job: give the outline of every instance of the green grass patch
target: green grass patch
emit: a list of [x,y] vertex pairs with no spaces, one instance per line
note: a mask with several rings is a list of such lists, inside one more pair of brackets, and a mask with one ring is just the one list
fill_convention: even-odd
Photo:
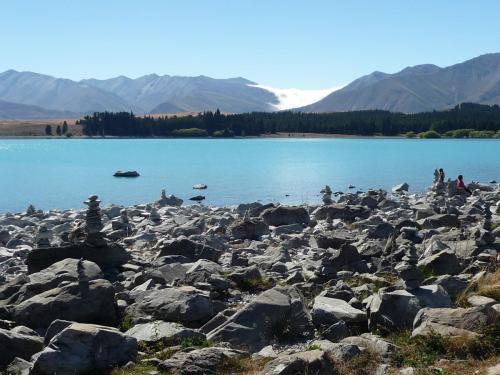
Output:
[[396,353],[393,360],[394,364],[398,367],[407,366],[418,368],[426,368],[435,364],[438,359],[445,359],[454,361],[461,360],[485,360],[500,355],[500,325],[498,321],[481,330],[480,335],[472,337],[468,336],[444,336],[434,332],[421,336],[411,337],[411,332],[407,331],[401,332],[390,336],[389,340],[393,342],[397,347]]
[[199,348],[203,348],[210,347],[214,346],[214,342],[210,341],[203,337],[204,338],[186,338],[182,340],[180,345],[183,349],[192,347]]
[[125,315],[120,323],[119,327],[120,331],[125,332],[133,327],[134,325],[133,321],[131,316]]

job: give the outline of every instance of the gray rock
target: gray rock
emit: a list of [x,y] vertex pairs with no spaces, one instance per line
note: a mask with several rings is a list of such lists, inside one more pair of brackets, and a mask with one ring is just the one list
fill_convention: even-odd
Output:
[[48,345],[54,336],[55,336],[60,332],[70,325],[74,323],[74,322],[66,320],[56,319],[50,325],[47,329],[45,334],[44,341],[44,345]]
[[276,338],[284,337],[286,331],[287,337],[293,337],[297,339],[307,337],[312,334],[313,330],[309,314],[305,306],[301,293],[294,287],[276,287],[262,293],[236,313],[220,326],[210,332],[207,336],[208,340],[228,342],[234,347],[256,352],[268,345]]
[[425,308],[419,311],[414,320],[412,336],[424,335],[432,332],[436,332],[442,335],[452,335],[456,336],[469,335],[473,335],[484,326],[491,324],[498,318],[498,313],[495,309],[488,305],[469,308]]
[[238,239],[249,239],[256,240],[260,239],[264,235],[269,234],[269,228],[267,224],[263,221],[258,219],[245,219],[241,220],[237,220],[230,225],[227,229],[227,234],[231,237]]
[[369,316],[369,328],[372,330],[377,328],[382,330],[391,332],[395,330],[400,330],[411,327],[414,319],[417,313],[421,308],[418,298],[412,294],[405,290],[386,291],[382,289],[373,296],[368,306]]
[[337,361],[348,361],[361,354],[361,350],[357,345],[345,343],[334,343],[328,340],[316,340],[311,343],[311,345],[318,346],[324,351],[328,353],[331,357]]
[[418,262],[418,267],[424,267],[428,270],[437,275],[455,275],[459,273],[462,268],[458,259],[453,251],[449,250],[444,250],[440,252],[423,259]]
[[137,324],[125,332],[125,334],[136,339],[139,342],[149,343],[162,342],[169,346],[178,345],[185,339],[201,340],[205,338],[205,335],[194,330],[183,326],[182,324],[170,322],[159,321],[149,322],[150,323]]
[[79,277],[82,277],[89,281],[103,278],[104,277],[100,268],[95,263],[87,261],[83,261],[69,258],[58,262],[41,271],[32,274],[28,276],[25,283],[19,283],[19,279],[8,284],[0,288],[0,299],[6,299],[5,304],[16,304],[26,300],[38,294],[57,287],[61,282],[73,282],[78,281]]
[[131,361],[135,362],[138,348],[136,339],[125,335],[113,328],[89,324],[73,323],[52,339],[47,347],[41,352],[33,356],[33,369],[31,373],[35,375],[56,374],[61,375],[99,373],[108,373],[112,368],[122,366]]
[[221,252],[213,247],[184,238],[173,240],[168,240],[161,243],[157,246],[159,253],[157,254],[157,258],[165,256],[176,255],[181,255],[193,261],[201,259],[205,259],[217,262],[221,254]]
[[11,331],[0,329],[0,370],[8,365],[17,357],[21,358],[28,361],[32,355],[42,350],[43,348],[43,339],[37,336],[31,336],[18,333]]
[[177,352],[169,359],[161,363],[159,367],[162,370],[168,373],[183,375],[216,375],[219,367],[229,358],[235,358],[248,357],[248,353],[242,351],[220,347],[212,347],[208,348],[197,349],[187,352]]
[[469,281],[467,275],[458,275],[454,276],[450,275],[442,275],[437,278],[433,283],[433,284],[442,286],[446,291],[452,300],[454,300],[468,287]]
[[339,219],[349,222],[353,222],[356,218],[365,219],[370,216],[371,210],[364,206],[358,205],[350,205],[343,203],[340,204],[335,204],[331,205],[323,206],[314,211],[314,215],[315,219],[319,220],[323,220],[330,219],[330,220]]
[[12,318],[17,322],[32,328],[46,328],[56,319],[60,319],[90,323],[113,325],[117,323],[117,317],[114,300],[114,291],[112,286],[107,280],[93,280],[86,283],[73,282],[44,292],[36,295],[12,307]]
[[335,323],[330,326],[324,331],[323,330],[322,335],[324,338],[333,342],[337,342],[350,335],[350,331],[345,321],[341,320],[336,323]]
[[212,299],[207,293],[190,286],[162,289],[144,292],[144,295],[137,301],[126,309],[126,314],[134,318],[154,317],[161,320],[176,322],[203,322],[207,321],[214,315]]
[[366,313],[353,307],[346,302],[340,299],[331,298],[319,296],[315,298],[311,314],[313,319],[314,324],[318,326],[323,325],[329,326],[341,320],[348,323],[362,323],[367,321],[367,317]]
[[392,192],[395,193],[399,193],[410,190],[409,189],[409,185],[407,183],[404,183],[397,185],[392,188]]
[[396,351],[396,346],[389,341],[382,338],[376,335],[369,333],[364,333],[359,336],[355,336],[347,337],[340,342],[346,344],[356,345],[362,348],[368,349],[376,353],[383,358],[388,358]]
[[332,375],[337,373],[331,361],[330,361],[327,353],[321,350],[311,350],[292,354],[282,354],[268,363],[266,365],[260,374],[263,375],[282,375],[305,374],[313,374]]
[[419,222],[424,229],[434,229],[442,227],[460,227],[460,221],[456,215],[446,214],[437,214],[428,217],[420,221]]
[[280,206],[275,208],[269,208],[262,212],[260,216],[264,221],[268,225],[276,226],[294,224],[309,224],[310,218],[308,212],[302,207],[290,207]]

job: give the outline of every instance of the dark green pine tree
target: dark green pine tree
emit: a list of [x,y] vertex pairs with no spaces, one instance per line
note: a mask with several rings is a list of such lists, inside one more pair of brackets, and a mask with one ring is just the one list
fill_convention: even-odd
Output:
[[68,125],[66,121],[64,121],[62,127],[62,134],[66,134],[68,131]]
[[62,132],[61,127],[58,125],[56,129],[56,134],[59,136],[61,136]]
[[45,134],[48,136],[52,136],[52,126],[50,125],[46,125],[45,130]]

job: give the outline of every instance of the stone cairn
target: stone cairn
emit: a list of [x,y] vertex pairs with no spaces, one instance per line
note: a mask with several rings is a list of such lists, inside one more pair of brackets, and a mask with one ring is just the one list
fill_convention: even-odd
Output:
[[332,196],[332,191],[331,189],[327,184],[324,189],[322,189],[320,193],[322,194],[322,200],[325,205],[329,205],[333,203]]
[[100,208],[99,206],[100,202],[97,195],[93,195],[88,197],[88,199],[83,203],[88,206],[86,213],[85,220],[85,242],[93,246],[105,246],[106,242],[104,234],[100,231],[104,228],[103,227],[100,214]]
[[33,204],[31,204],[27,207],[26,214],[30,216],[35,214],[36,212],[36,210]]
[[423,279],[421,272],[417,268],[418,257],[416,248],[413,246],[409,246],[406,251],[404,257],[403,255],[402,261],[395,268],[398,273],[400,278],[403,280],[403,284],[406,290],[413,290],[419,288],[420,284]]
[[51,234],[46,225],[42,224],[38,229],[38,231],[35,237],[35,243],[37,248],[47,248],[51,246],[50,242]]
[[484,207],[483,211],[484,215],[484,219],[481,227],[477,229],[474,236],[476,244],[480,246],[493,244],[495,241],[495,236],[492,231],[493,227],[492,226],[492,214],[489,203],[484,203]]

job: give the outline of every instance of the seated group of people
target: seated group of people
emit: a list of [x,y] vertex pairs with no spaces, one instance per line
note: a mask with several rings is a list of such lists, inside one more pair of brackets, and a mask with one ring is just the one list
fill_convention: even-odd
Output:
[[[459,175],[456,181],[456,188],[460,191],[467,192],[465,193],[472,194],[471,190],[466,186],[463,179],[463,175]],[[438,172],[438,182],[444,184],[445,179],[445,175],[444,171],[441,167]]]

